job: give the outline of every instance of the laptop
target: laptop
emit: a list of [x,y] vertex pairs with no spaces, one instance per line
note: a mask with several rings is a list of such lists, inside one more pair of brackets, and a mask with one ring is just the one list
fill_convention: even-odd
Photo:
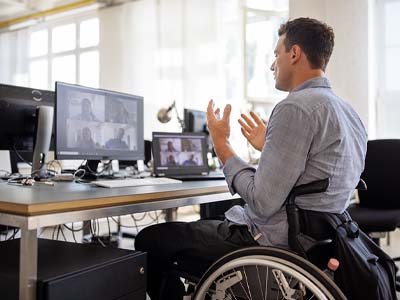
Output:
[[195,180],[221,180],[225,179],[223,172],[210,172],[208,165],[207,152],[207,135],[204,133],[177,133],[153,132],[152,153],[153,151],[153,171],[156,176],[177,179],[184,181]]

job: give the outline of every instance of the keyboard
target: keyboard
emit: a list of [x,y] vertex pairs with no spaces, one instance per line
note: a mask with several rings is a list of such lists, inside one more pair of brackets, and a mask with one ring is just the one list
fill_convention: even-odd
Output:
[[183,183],[181,182],[183,181],[174,179],[166,178],[128,178],[128,179],[106,180],[98,180],[91,182],[91,184],[96,186],[110,188],[127,187],[144,186],[153,185],[166,184],[170,184]]

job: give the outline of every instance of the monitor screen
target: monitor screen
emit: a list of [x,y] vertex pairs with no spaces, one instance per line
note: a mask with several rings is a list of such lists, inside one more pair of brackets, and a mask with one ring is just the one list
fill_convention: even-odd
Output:
[[58,159],[70,159],[105,160],[109,159],[136,160],[144,159],[144,144],[143,97],[99,89],[90,88],[77,85],[56,82],[56,155]]
[[205,172],[208,173],[208,168],[206,142],[206,137],[204,133],[175,133],[153,132],[152,148],[154,160],[154,172],[156,175],[189,174],[200,174]]
[[[50,91],[9,85],[0,84],[0,150],[34,151],[33,149],[37,118],[36,113],[37,106],[54,106],[54,92]],[[53,139],[49,149],[54,149],[54,143]]]
[[206,112],[197,110],[189,109],[184,108],[184,116],[185,132],[201,132],[208,133],[207,124],[207,117]]

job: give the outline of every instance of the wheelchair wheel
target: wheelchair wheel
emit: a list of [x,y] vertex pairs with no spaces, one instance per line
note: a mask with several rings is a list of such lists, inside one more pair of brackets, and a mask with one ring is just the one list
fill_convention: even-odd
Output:
[[223,257],[216,262],[208,269],[199,282],[196,288],[193,299],[196,300],[228,300],[251,299],[264,300],[275,299],[289,299],[293,300],[304,299],[346,300],[345,296],[332,280],[319,269],[308,261],[290,251],[273,247],[251,247],[235,251]]

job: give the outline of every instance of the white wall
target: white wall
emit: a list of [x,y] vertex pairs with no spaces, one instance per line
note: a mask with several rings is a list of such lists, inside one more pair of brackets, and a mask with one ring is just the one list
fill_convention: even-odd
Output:
[[100,62],[100,87],[113,90],[144,96],[145,110],[144,120],[145,126],[145,138],[150,139],[152,130],[156,131],[165,126],[171,127],[171,124],[162,125],[156,119],[156,113],[161,106],[168,106],[172,99],[167,98],[163,99],[157,97],[157,91],[153,85],[157,80],[157,62],[156,51],[158,47],[156,21],[157,15],[156,0],[147,0],[145,1],[140,1],[105,9],[99,12],[100,26],[100,47],[101,51]]
[[4,173],[4,171],[11,172],[11,165],[10,160],[9,151],[0,151],[0,173]]
[[200,3],[196,0],[146,0],[132,2],[110,8],[104,9],[99,12],[100,27],[100,87],[144,96],[145,110],[144,120],[145,128],[145,138],[149,140],[152,131],[180,131],[180,126],[174,113],[170,122],[166,124],[159,123],[156,118],[157,111],[162,107],[168,107],[175,99],[180,116],[183,117],[183,107],[205,110],[207,101],[212,98],[220,98],[224,87],[220,79],[221,73],[218,69],[220,57],[216,54],[218,53],[217,0],[204,0]]
[[368,25],[368,1],[366,0],[298,0],[290,0],[290,18],[301,17],[311,17],[324,21],[328,24],[333,27],[335,34],[335,47],[327,69],[327,76],[330,80],[335,92],[346,101],[351,104],[358,113],[367,129],[372,115],[369,111],[369,105],[370,97],[368,72],[370,59]]

